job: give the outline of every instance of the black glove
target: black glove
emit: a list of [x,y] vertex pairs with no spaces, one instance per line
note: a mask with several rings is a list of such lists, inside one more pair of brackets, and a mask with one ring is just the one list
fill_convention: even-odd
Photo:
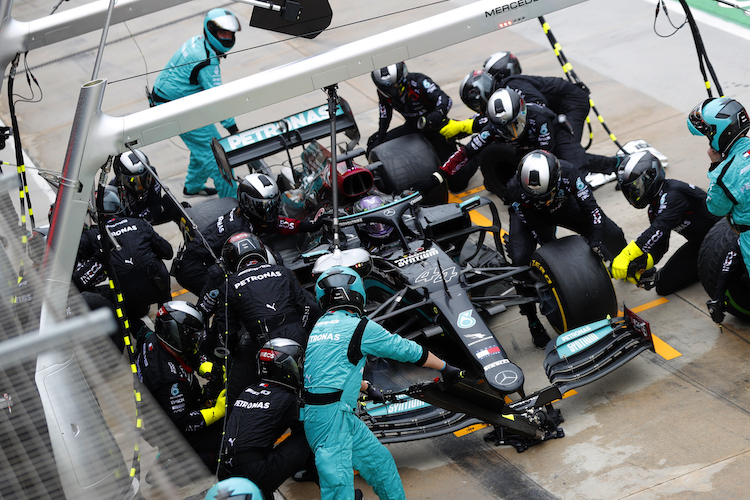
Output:
[[449,383],[457,381],[466,377],[464,371],[449,364],[445,361],[445,366],[441,371],[444,382]]
[[608,251],[599,238],[593,237],[589,243],[591,250],[603,261],[612,260],[611,256]]
[[234,125],[230,125],[232,126],[226,128],[227,132],[231,135],[234,135],[240,132],[239,131],[237,124]]
[[426,128],[430,130],[438,130],[447,124],[448,120],[442,112],[438,111],[434,111],[426,115]]
[[366,399],[378,403],[384,403],[385,399],[381,390],[374,386],[368,381],[367,384],[367,388],[365,392],[366,396]]
[[710,300],[706,303],[708,308],[710,316],[715,323],[719,324],[723,321],[725,317],[724,310],[725,307],[723,301],[719,300]]
[[420,179],[413,184],[411,189],[414,191],[418,191],[425,195],[431,191],[439,185],[446,179],[442,171],[438,170],[428,177]]
[[367,141],[366,151],[366,155],[370,155],[369,154],[370,151],[381,143],[379,134],[380,133],[376,132],[370,136]]

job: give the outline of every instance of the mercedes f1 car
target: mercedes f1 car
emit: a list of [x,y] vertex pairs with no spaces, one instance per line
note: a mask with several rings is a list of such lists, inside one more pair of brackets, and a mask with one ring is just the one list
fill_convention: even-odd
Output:
[[[414,193],[380,207],[340,218],[345,250],[326,251],[319,248],[302,255],[295,266],[299,275],[310,271],[313,277],[334,263],[352,266],[363,274],[367,297],[367,314],[394,333],[413,340],[467,373],[459,383],[425,382],[426,370],[390,360],[369,359],[364,376],[388,394],[386,404],[369,403],[360,409],[362,417],[382,442],[406,441],[440,435],[481,421],[495,427],[492,436],[496,443],[512,444],[519,451],[550,438],[562,436],[560,412],[551,405],[567,391],[597,380],[653,346],[648,324],[627,310],[624,318],[616,318],[617,304],[609,273],[581,236],[568,236],[537,249],[528,267],[508,264],[500,236],[500,223],[495,205],[489,200],[478,196],[464,202],[422,208],[420,193]],[[528,395],[525,390],[523,370],[511,361],[486,321],[510,306],[535,302],[560,335],[548,344],[543,367],[552,385]],[[369,224],[384,224],[393,228],[391,241],[367,253],[359,229]],[[490,211],[492,226],[473,226],[469,213],[473,210]],[[312,270],[299,265],[300,261],[312,264]]]

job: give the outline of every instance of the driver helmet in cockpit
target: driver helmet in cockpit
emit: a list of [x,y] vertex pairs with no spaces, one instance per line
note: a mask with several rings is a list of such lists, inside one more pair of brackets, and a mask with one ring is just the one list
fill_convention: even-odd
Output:
[[[367,244],[378,245],[387,242],[393,231],[392,227],[383,223],[369,222],[356,225],[357,231],[361,240],[364,240]],[[380,196],[374,195],[370,195],[357,201],[354,206],[354,214],[359,213],[378,208],[386,204]]]

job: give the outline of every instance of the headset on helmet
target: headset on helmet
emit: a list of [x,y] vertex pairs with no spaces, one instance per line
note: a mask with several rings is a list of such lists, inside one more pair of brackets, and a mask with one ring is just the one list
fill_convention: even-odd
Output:
[[223,246],[222,251],[222,258],[231,273],[235,272],[251,261],[268,262],[268,254],[264,245],[260,239],[256,235],[245,232],[236,233],[229,237]]
[[154,332],[162,342],[178,353],[190,353],[196,349],[199,337],[204,328],[203,315],[194,305],[184,301],[170,301],[163,304],[157,313],[154,323]]
[[487,73],[497,81],[499,81],[511,75],[520,74],[522,72],[520,64],[517,58],[511,53],[506,51],[502,51],[493,54],[486,59],[483,66],[483,71]]
[[358,273],[348,267],[340,266],[334,266],[321,274],[315,284],[316,299],[321,308],[325,311],[336,308],[354,308],[359,314],[363,314],[366,299],[366,295],[362,279]]
[[513,140],[517,139],[526,131],[526,122],[527,108],[524,100],[516,91],[505,88],[495,91],[488,100],[486,112],[490,122],[499,133],[504,137]]
[[209,11],[204,20],[204,35],[209,44],[219,53],[226,53],[235,45],[235,33],[241,31],[241,26],[236,16],[228,10],[221,8],[217,8]]
[[617,180],[623,194],[632,206],[639,209],[647,206],[655,199],[663,185],[665,178],[664,171],[659,160],[648,151],[639,151],[626,157],[619,166],[617,172]]
[[561,178],[561,169],[559,161],[553,154],[543,150],[535,150],[525,155],[520,162],[518,172],[518,179],[522,190],[536,202],[542,204],[549,204],[553,199],[559,187]]
[[[368,223],[358,224],[356,228],[361,237],[363,236],[370,241],[377,242],[384,240],[392,233],[393,227],[383,223],[370,222]],[[359,213],[378,208],[385,204],[381,197],[376,195],[372,195],[363,198],[357,201],[354,206],[354,213]]]
[[745,135],[750,128],[750,120],[744,107],[734,99],[722,97],[723,98],[710,98],[697,105],[690,113],[688,117],[688,128],[693,135],[705,135],[709,140],[710,146],[724,156],[737,139]]
[[270,177],[264,174],[253,173],[244,177],[238,187],[238,201],[243,215],[248,218],[251,222],[262,225],[273,223],[277,222],[280,202],[280,193],[276,182]]
[[406,91],[406,83],[408,75],[408,71],[404,62],[400,62],[380,69],[375,70],[371,73],[372,79],[378,89],[382,91],[387,95],[394,97],[399,97]]
[[135,152],[128,151],[115,158],[115,171],[122,185],[129,191],[137,195],[144,193],[150,188],[153,182],[153,178],[145,166],[148,161],[146,155],[139,150],[135,150]]
[[244,477],[231,477],[218,482],[207,491],[204,500],[263,500],[263,496],[261,491],[256,484]]
[[490,96],[492,83],[491,76],[483,71],[479,70],[474,70],[463,78],[459,90],[462,101],[471,109],[478,113],[484,113],[486,109],[488,97]]
[[302,385],[302,375],[301,371],[302,359],[304,352],[300,344],[293,340],[285,338],[275,338],[265,343],[259,352],[258,357],[258,365],[261,379],[278,383],[293,389],[299,389]]

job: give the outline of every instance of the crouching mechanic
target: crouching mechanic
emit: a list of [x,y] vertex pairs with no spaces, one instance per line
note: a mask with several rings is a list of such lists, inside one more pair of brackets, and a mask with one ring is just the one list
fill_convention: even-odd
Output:
[[[659,160],[647,151],[640,151],[625,158],[617,171],[618,183],[624,196],[632,206],[639,209],[648,207],[648,217],[651,224],[636,240],[632,241],[612,260],[612,277],[638,283],[646,289],[656,287],[657,294],[662,296],[671,294],[699,281],[698,268],[698,256],[701,244],[707,233],[720,218],[706,210],[706,192],[693,185],[674,179],[666,179]],[[660,269],[654,268],[668,250],[670,234],[673,230],[688,239]]]
[[[305,436],[302,424],[299,420],[299,401],[302,384],[301,362],[304,351],[300,344],[290,339],[276,338],[265,343],[259,353],[258,360],[261,382],[247,387],[235,402],[227,423],[225,437],[225,453],[219,477],[237,476],[249,478],[262,490],[264,498],[270,499],[274,498],[273,492],[287,479],[299,470],[311,470],[313,456]],[[274,444],[288,430],[292,433],[275,448]]]
[[[747,272],[750,272],[750,192],[747,188],[747,170],[750,165],[750,139],[746,135],[750,127],[750,119],[745,108],[737,100],[722,97],[708,99],[697,105],[690,113],[688,119],[688,127],[693,135],[704,135],[708,138],[710,146],[707,152],[711,163],[707,175],[710,182],[707,192],[706,204],[709,211],[718,216],[730,215],[733,228],[740,233],[739,244]],[[712,300],[707,304],[714,320],[724,316],[718,310],[724,308],[724,299],[726,283],[726,276],[719,279],[719,286],[712,296]],[[726,269],[721,274],[728,272],[730,266],[725,262]],[[726,260],[732,260],[731,251]]]
[[[509,219],[508,253],[514,265],[528,265],[537,245],[543,245],[555,239],[556,228],[560,226],[575,232],[587,239],[590,246],[604,260],[609,260],[623,249],[626,243],[622,229],[604,213],[597,203],[589,186],[584,180],[580,172],[570,163],[556,158],[552,153],[537,149],[523,157],[516,175],[509,182],[505,201],[509,206]],[[549,341],[549,336],[537,317],[535,303],[520,305],[521,313],[527,317],[533,341],[537,348],[544,349]]]
[[196,352],[198,338],[204,327],[202,314],[192,304],[182,301],[169,301],[161,307],[154,321],[154,335],[148,336],[137,359],[137,371],[139,379],[144,383],[161,407],[213,474],[216,469],[221,438],[223,418],[225,414],[225,391],[221,391],[216,401],[206,401],[193,368],[193,358]]
[[354,270],[340,266],[335,266],[321,274],[315,285],[316,299],[325,313],[316,324],[311,333],[305,353],[303,419],[306,436],[314,453],[321,489],[321,499],[349,500],[355,498],[353,482],[353,467],[370,484],[380,499],[404,499],[405,495],[395,463],[387,450],[354,412],[360,391],[366,392],[371,399],[382,401],[382,393],[361,378],[368,355],[392,359],[442,371],[443,379],[448,383],[463,377],[463,372],[440,359],[418,344],[393,334],[363,316],[366,297],[362,279]]

